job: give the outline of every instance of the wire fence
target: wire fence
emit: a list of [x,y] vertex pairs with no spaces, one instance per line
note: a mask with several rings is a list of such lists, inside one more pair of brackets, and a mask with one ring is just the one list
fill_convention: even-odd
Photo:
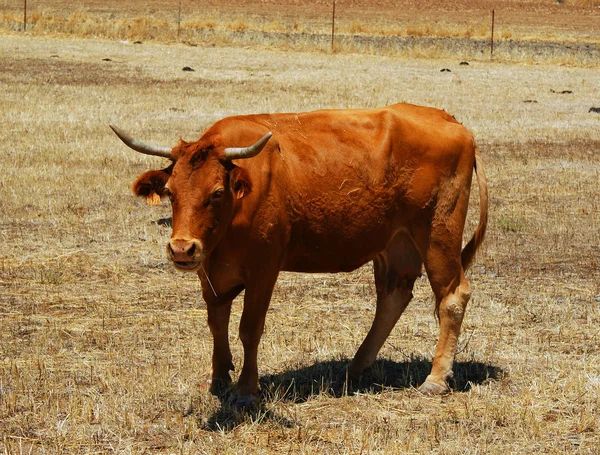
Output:
[[[486,7],[493,4],[510,5],[513,0],[460,0],[456,5],[480,5],[472,10],[444,7],[441,0],[424,5],[416,0],[397,1],[391,0],[368,1],[364,0],[237,0],[225,3],[215,0],[135,0],[122,3],[106,0],[1,0],[0,29],[38,34],[62,34],[104,39],[177,41],[194,45],[206,44],[275,46],[296,49],[344,50],[374,53],[404,53],[411,56],[437,56],[460,55],[466,58],[483,58],[497,54],[501,56],[528,54],[547,60],[548,55],[564,60],[566,56],[589,61],[598,58],[597,24],[600,19],[600,0],[575,0],[568,5],[545,2],[545,14],[540,14],[538,7],[517,11]],[[556,38],[547,39],[549,28]]]
[[[68,19],[74,15],[80,17],[84,15],[101,19],[133,19],[147,17],[171,26],[200,17],[217,18],[222,21],[235,19],[264,24],[278,21],[287,24],[297,22],[299,17],[306,28],[325,28],[330,22],[333,0],[306,2],[286,2],[270,4],[265,2],[257,1],[240,0],[226,3],[208,0],[200,1],[184,0],[112,2],[107,0],[75,1],[57,0],[1,0],[0,5],[3,13],[10,13],[14,16],[21,12],[28,11],[29,20],[35,24],[41,16],[50,16],[55,19]],[[358,9],[369,9],[368,2],[364,2],[364,6]],[[348,8],[347,13],[352,14],[354,8]]]

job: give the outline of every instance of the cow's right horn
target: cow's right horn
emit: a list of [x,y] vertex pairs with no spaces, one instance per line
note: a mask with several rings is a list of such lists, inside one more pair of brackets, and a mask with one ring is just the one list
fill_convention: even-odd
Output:
[[163,146],[158,146],[144,143],[130,136],[122,130],[111,124],[109,126],[122,141],[129,147],[134,150],[143,154],[162,157],[170,159],[173,159],[171,152],[171,148]]

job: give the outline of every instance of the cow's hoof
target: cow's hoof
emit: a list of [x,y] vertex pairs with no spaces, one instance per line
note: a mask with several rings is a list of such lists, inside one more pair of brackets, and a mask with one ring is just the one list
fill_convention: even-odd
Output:
[[443,386],[439,384],[430,381],[426,381],[418,389],[420,393],[427,395],[441,395],[449,392],[448,386]]
[[221,396],[227,393],[227,391],[231,388],[232,382],[230,378],[215,378],[211,379],[208,379],[207,383],[209,384],[210,393],[216,396]]
[[249,396],[232,396],[229,401],[230,406],[237,411],[242,412],[251,412],[257,409],[260,401],[258,397],[253,395]]
[[346,370],[347,376],[350,381],[357,381],[362,377],[364,369],[360,368],[358,368],[354,365],[352,363],[347,366]]

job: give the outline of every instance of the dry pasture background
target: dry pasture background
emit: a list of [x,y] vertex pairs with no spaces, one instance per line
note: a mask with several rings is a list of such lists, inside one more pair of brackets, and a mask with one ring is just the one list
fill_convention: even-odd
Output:
[[[564,63],[593,65],[600,60],[598,37],[600,33],[600,0],[432,0],[425,2],[414,0],[336,0],[335,29],[335,50],[409,57],[456,57],[474,59],[488,58],[490,53],[491,9],[495,9],[495,58],[503,61]],[[160,0],[117,2],[102,0],[28,0],[27,5],[27,33],[36,36],[65,36],[171,42],[179,41],[191,45],[269,46],[283,49],[328,51],[331,47],[332,15],[333,0],[234,0],[227,2],[216,0]],[[19,0],[0,0],[0,31],[14,33],[23,29],[23,2]]]
[[[600,445],[600,230],[600,116],[587,110],[600,104],[600,77],[597,68],[479,62],[460,67],[459,59],[417,60],[386,56],[155,43],[134,44],[6,33],[0,36],[0,361],[0,450],[4,453],[305,453],[441,453],[559,453],[598,454]],[[274,296],[259,357],[265,406],[255,414],[238,416],[205,389],[211,344],[197,278],[175,272],[163,256],[170,206],[149,207],[132,196],[129,186],[140,172],[163,165],[159,159],[139,156],[125,148],[107,127],[110,121],[151,142],[174,144],[180,136],[191,141],[214,121],[230,114],[387,105],[398,100],[444,108],[473,130],[482,149],[490,185],[491,219],[486,243],[469,275],[474,293],[467,312],[457,358],[455,391],[445,397],[422,397],[412,389],[426,376],[438,333],[427,279],[418,281],[415,298],[393,332],[368,378],[349,388],[342,370],[368,330],[375,310],[370,265],[350,274],[325,275],[282,274]],[[241,346],[235,337],[242,305],[234,305],[231,334],[235,365],[240,368]],[[477,220],[475,203],[468,223],[471,230]]]

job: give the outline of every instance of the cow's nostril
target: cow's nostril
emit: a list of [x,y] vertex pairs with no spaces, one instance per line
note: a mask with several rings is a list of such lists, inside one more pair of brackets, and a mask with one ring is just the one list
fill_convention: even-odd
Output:
[[187,254],[189,257],[193,257],[195,253],[196,247],[195,243],[192,243],[190,247],[187,252]]

